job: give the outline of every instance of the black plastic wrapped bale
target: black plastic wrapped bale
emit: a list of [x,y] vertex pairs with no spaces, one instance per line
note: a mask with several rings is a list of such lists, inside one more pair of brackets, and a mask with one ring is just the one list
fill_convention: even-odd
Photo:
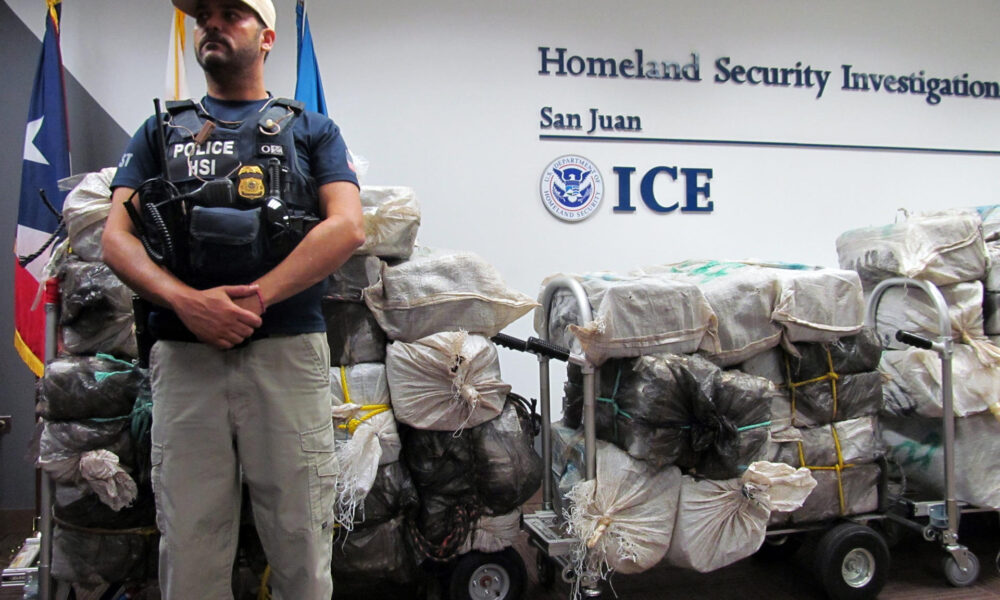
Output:
[[500,416],[472,429],[476,487],[481,505],[494,514],[504,514],[513,511],[529,499],[540,488],[543,469],[541,458],[534,448],[534,432],[530,414],[522,398],[508,394],[508,399]]
[[148,485],[139,487],[139,495],[131,505],[119,511],[114,510],[100,500],[97,494],[93,493],[88,486],[80,486],[56,482],[53,512],[56,522],[80,528],[107,530],[117,530],[155,528],[155,504],[152,491]]
[[363,594],[365,598],[407,598],[416,597],[414,591],[419,585],[423,577],[408,538],[407,527],[404,516],[400,515],[390,520],[369,528],[359,529],[349,532],[339,530],[333,541],[332,571],[336,595],[347,594],[352,590]]
[[137,353],[132,307],[132,291],[103,263],[92,263],[69,259],[62,265],[59,273],[61,297],[60,322],[65,349],[72,354],[89,354],[104,352],[118,356],[135,357]]
[[87,584],[142,582],[157,575],[159,535],[152,531],[139,533],[100,533],[66,527],[57,524],[54,528],[53,537],[51,573],[53,578],[62,581]]
[[841,375],[803,384],[791,384],[790,389],[790,405],[788,409],[783,408],[774,410],[783,417],[790,416],[792,425],[799,427],[808,427],[878,414],[883,402],[882,375],[878,370],[864,373]]
[[398,424],[403,447],[402,456],[421,497],[427,492],[449,496],[473,496],[475,491],[475,483],[472,476],[475,459],[471,429],[466,429],[457,436],[454,432],[421,430]]
[[874,328],[866,327],[859,334],[841,338],[835,342],[826,344],[810,343],[795,343],[794,347],[801,357],[796,357],[786,353],[786,378],[791,377],[790,381],[805,381],[826,375],[831,371],[840,374],[862,373],[877,370],[883,348]]
[[375,256],[357,255],[350,258],[336,271],[327,278],[327,286],[323,297],[330,300],[359,303],[364,303],[363,289],[378,282],[382,264],[382,260]]
[[[740,476],[751,463],[765,458],[770,437],[771,400],[778,394],[771,381],[736,371],[723,371],[715,379],[710,402],[698,401],[693,404],[693,421],[691,425],[691,444],[695,460],[693,464],[677,463],[682,467],[688,467],[698,476],[710,479],[728,479]],[[687,372],[697,375],[701,369],[697,368]],[[697,397],[701,398],[703,388],[700,384]]]
[[354,521],[355,529],[372,527],[388,521],[400,514],[413,515],[420,502],[408,471],[402,461],[398,461],[380,466],[372,486],[363,503],[363,509],[356,512]]
[[331,365],[335,366],[359,364],[365,362],[385,362],[386,335],[364,303],[338,301],[324,298],[322,302],[322,308],[327,329],[327,338],[331,353]]
[[131,364],[106,355],[96,356],[62,356],[48,363],[43,377],[39,380],[40,396],[36,411],[44,418],[50,420],[74,420],[115,417],[130,414],[140,390],[147,381],[146,372]]
[[474,524],[477,517],[475,507],[478,501],[474,495],[456,496],[437,494],[431,491],[421,492],[421,501],[415,522],[417,531],[432,552],[440,558],[447,558],[453,555],[466,539]]
[[79,480],[79,465],[80,457],[83,453],[94,450],[107,450],[118,456],[120,463],[126,470],[135,470],[134,447],[130,432],[131,420],[126,418],[121,418],[110,421],[49,421],[45,422],[39,442],[39,465],[51,475],[54,480],[69,483]]

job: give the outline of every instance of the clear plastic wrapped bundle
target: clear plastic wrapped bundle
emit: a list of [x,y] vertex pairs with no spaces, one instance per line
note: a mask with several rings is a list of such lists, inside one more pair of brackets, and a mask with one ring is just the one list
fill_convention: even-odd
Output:
[[429,336],[413,343],[393,342],[386,349],[386,370],[396,420],[416,428],[452,432],[478,425],[498,416],[502,410],[510,386],[501,380],[498,355],[495,345],[485,337],[462,332],[446,332]]
[[536,303],[525,295],[507,287],[495,267],[473,253],[428,250],[416,253],[410,260],[394,266],[383,265],[379,282],[364,290],[365,301],[390,339],[405,342],[412,342],[436,333],[465,331],[491,337],[535,307]]
[[843,337],[831,343],[795,343],[793,347],[797,355],[781,351],[783,362],[781,369],[785,380],[799,382],[821,377],[831,372],[843,375],[873,371],[877,369],[883,348],[874,328],[866,327],[856,335]]
[[60,322],[65,350],[74,354],[90,354],[101,352],[123,357],[135,357],[137,352],[132,309],[132,291],[120,281],[106,264],[67,259],[61,266],[58,274],[62,296]]
[[129,414],[143,386],[148,385],[147,374],[135,364],[117,359],[108,355],[86,356],[67,355],[56,358],[48,363],[43,376],[39,381],[40,391],[37,412],[47,420],[74,420],[115,417]]
[[365,186],[360,189],[366,241],[354,254],[361,255],[373,255],[386,258],[407,258],[412,255],[421,219],[421,211],[414,192],[411,188],[399,186]]
[[879,508],[882,471],[878,463],[849,466],[839,469],[811,469],[812,474],[818,484],[805,501],[802,507],[790,513],[772,512],[770,525],[797,524],[812,524],[834,518],[876,512]]
[[880,434],[876,417],[862,417],[816,427],[785,431],[782,437],[772,443],[770,460],[799,467],[833,467],[839,465],[871,463],[886,453]]

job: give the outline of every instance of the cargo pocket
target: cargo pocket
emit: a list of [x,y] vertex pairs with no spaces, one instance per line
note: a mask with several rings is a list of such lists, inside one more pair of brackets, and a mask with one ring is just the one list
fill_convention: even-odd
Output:
[[210,280],[226,276],[238,278],[250,276],[258,269],[263,258],[263,240],[261,234],[261,212],[259,208],[248,210],[220,207],[210,207],[194,206],[190,222],[190,260],[193,271]]
[[335,440],[332,420],[321,428],[301,434],[301,441],[308,468],[311,529],[315,531],[332,527],[333,523],[337,476],[339,475],[339,466],[334,449]]
[[151,455],[150,459],[151,471],[150,476],[152,489],[156,508],[155,513],[156,525],[161,534],[165,533],[163,513],[163,504],[161,496],[162,484],[161,485],[163,453],[163,448],[162,444],[153,443],[151,447]]

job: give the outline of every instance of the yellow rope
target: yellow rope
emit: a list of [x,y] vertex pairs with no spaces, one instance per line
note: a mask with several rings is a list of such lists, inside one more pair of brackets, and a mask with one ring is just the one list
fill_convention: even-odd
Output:
[[271,572],[270,566],[268,564],[261,576],[259,589],[257,597],[257,600],[271,600],[271,593],[268,584]]

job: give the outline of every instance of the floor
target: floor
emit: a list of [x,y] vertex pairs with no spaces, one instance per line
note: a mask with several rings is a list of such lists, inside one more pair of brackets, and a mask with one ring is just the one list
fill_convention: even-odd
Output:
[[[658,567],[639,575],[613,576],[603,598],[614,598],[611,589],[621,598],[638,600],[651,599],[690,600],[718,599],[763,600],[822,600],[824,596],[808,569],[808,550],[803,549],[792,560],[763,560],[753,557],[709,574],[701,574],[668,567]],[[996,564],[997,553],[1000,548],[1000,521],[995,513],[965,515],[960,533],[961,541],[979,556],[981,567],[979,579],[973,586],[962,588],[949,587],[940,570],[940,562],[944,555],[938,546],[908,532],[892,550],[889,580],[880,596],[880,600],[977,600],[1000,599],[1000,576]],[[569,585],[559,582],[549,591],[538,586],[535,570],[535,554],[524,537],[517,546],[528,568],[528,586],[524,598],[530,600],[567,600],[570,596]],[[21,519],[19,525],[0,528],[0,567],[7,564],[30,530],[30,520]],[[0,589],[0,600],[21,600],[20,589]],[[11,520],[0,514],[0,523]],[[338,600],[347,600],[347,596],[338,596]]]

